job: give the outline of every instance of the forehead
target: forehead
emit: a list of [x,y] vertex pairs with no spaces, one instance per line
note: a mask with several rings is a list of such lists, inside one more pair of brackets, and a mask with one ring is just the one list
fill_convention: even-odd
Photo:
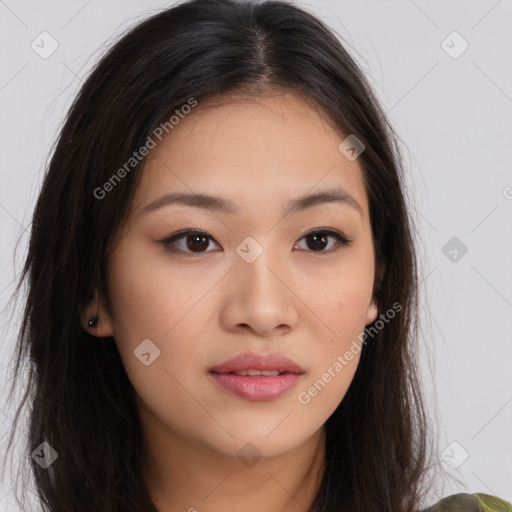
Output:
[[355,198],[365,212],[368,207],[361,166],[357,160],[351,162],[337,148],[347,135],[338,131],[324,115],[302,96],[296,93],[286,92],[263,97],[226,99],[197,105],[189,115],[181,116],[179,121],[148,154],[134,203],[136,209],[148,201],[168,192],[208,193],[230,199],[243,209],[245,205],[280,205],[304,194],[340,186]]

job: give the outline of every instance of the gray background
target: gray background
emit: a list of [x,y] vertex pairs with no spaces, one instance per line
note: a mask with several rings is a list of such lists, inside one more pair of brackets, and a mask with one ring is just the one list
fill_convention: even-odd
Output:
[[[313,10],[344,38],[350,52],[368,76],[402,140],[414,218],[417,225],[423,289],[423,345],[429,349],[421,354],[426,392],[433,417],[439,417],[440,464],[461,482],[448,481],[440,493],[486,492],[512,501],[512,375],[510,363],[512,352],[512,174],[509,154],[512,138],[512,5],[510,1],[333,1],[296,2]],[[88,71],[99,56],[106,41],[172,1],[0,1],[0,100],[2,116],[0,126],[0,308],[6,305],[25,254],[31,214],[40,185],[46,157],[66,111]],[[5,382],[19,316],[16,310],[11,318],[5,311],[0,319],[2,328],[0,380]],[[44,60],[30,45],[45,30],[59,43],[56,51]],[[10,491],[15,480],[6,475],[0,487],[0,510],[16,511]],[[4,457],[5,436],[14,412],[0,402],[1,453]],[[463,42],[451,35],[456,30],[470,46],[457,59],[447,54],[461,51]],[[18,237],[20,242],[15,258],[12,254]]]

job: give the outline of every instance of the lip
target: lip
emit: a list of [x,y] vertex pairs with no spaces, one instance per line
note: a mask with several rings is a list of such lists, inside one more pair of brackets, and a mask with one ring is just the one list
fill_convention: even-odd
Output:
[[285,372],[293,374],[304,374],[305,372],[303,368],[292,360],[281,354],[277,353],[259,354],[261,353],[247,353],[235,357],[211,369],[210,373],[225,374],[235,371],[239,371],[252,369],[261,370],[276,370],[280,372]]
[[[305,372],[302,367],[282,354],[272,353],[268,354],[246,353],[231,359],[211,369],[209,375],[220,387],[238,397],[253,401],[270,401],[278,398],[297,385]],[[242,376],[229,373],[234,371],[251,370],[275,370],[286,373],[276,376]]]

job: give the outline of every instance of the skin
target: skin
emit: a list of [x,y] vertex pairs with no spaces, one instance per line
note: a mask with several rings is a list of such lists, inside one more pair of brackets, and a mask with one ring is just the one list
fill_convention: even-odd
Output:
[[[284,91],[250,100],[236,99],[196,107],[149,153],[129,215],[108,258],[108,299],[92,300],[83,313],[84,327],[97,336],[113,336],[136,393],[146,452],[143,475],[158,511],[208,511],[245,510],[249,503],[251,512],[303,512],[311,505],[320,485],[326,455],[324,423],[343,399],[359,363],[359,352],[306,406],[298,401],[298,394],[313,385],[355,341],[361,346],[357,337],[378,315],[371,297],[376,263],[362,170],[358,160],[349,161],[337,148],[346,135],[333,128],[313,106],[295,92]],[[279,352],[304,367],[305,373],[297,386],[274,401],[252,401],[232,395],[212,381],[208,370],[232,357],[248,352]],[[234,202],[241,211],[236,215],[174,204],[144,213],[142,208],[163,195],[175,191],[214,194]],[[334,186],[342,186],[360,205],[362,212],[346,204],[329,202],[295,213],[285,212],[287,201]],[[173,243],[180,254],[172,253],[162,240],[187,227],[203,230],[213,237],[199,251],[187,248],[187,236]],[[330,237],[317,253],[304,236],[305,231],[328,227],[354,240],[346,248]],[[254,262],[248,264],[235,250],[247,236],[252,236],[264,250]],[[160,350],[160,356],[146,367],[133,353],[144,339],[150,339]],[[262,458],[250,467],[236,453],[249,442]],[[87,328],[87,319],[99,313],[98,327]]]

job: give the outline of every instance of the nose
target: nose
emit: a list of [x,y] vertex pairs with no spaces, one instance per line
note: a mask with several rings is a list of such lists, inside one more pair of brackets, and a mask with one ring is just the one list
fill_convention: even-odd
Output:
[[234,268],[230,273],[230,280],[225,284],[226,292],[224,296],[224,302],[221,312],[221,319],[224,329],[231,331],[249,330],[260,337],[267,337],[286,334],[295,328],[299,321],[299,314],[298,309],[300,301],[294,288],[290,268],[275,258],[270,258],[270,251],[265,250],[253,261],[249,263],[241,257],[236,259]]

